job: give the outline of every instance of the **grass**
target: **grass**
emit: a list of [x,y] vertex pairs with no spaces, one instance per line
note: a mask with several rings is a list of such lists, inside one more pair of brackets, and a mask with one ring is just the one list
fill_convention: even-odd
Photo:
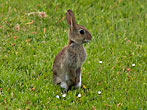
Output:
[[[55,0],[24,0],[1,0],[0,3],[0,78],[0,109],[23,109],[27,110],[31,109],[59,109],[59,110],[63,109],[98,110],[109,109],[113,110],[117,109],[128,110],[147,110],[147,30],[146,32],[147,27],[146,22],[147,18],[146,9],[147,3],[143,0],[99,0],[77,0],[73,1]],[[82,68],[82,84],[83,88],[78,91],[69,91],[64,99],[62,96],[60,87],[52,85],[52,65],[55,57],[59,50],[67,44],[67,37],[68,25],[65,19],[65,13],[68,9],[72,9],[74,12],[78,23],[88,28],[92,35],[92,39],[91,42],[85,45],[87,52],[87,59]],[[37,15],[27,15],[31,12],[47,12],[47,17],[44,18]],[[76,97],[80,92],[81,98]],[[61,98],[54,98],[57,94]],[[102,91],[100,95],[98,95],[98,91]],[[98,62],[102,60],[102,64]],[[131,65],[135,63],[135,67]]]

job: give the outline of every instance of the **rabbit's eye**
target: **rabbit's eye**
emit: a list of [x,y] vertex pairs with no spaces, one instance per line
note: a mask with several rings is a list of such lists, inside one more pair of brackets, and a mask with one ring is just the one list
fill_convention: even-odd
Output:
[[79,34],[84,34],[84,30],[81,29],[79,32],[81,33]]

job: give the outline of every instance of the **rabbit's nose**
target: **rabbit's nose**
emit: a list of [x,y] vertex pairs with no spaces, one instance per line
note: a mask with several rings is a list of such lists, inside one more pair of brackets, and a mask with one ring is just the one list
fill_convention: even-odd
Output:
[[87,39],[90,40],[91,40],[92,37],[91,34],[88,34]]

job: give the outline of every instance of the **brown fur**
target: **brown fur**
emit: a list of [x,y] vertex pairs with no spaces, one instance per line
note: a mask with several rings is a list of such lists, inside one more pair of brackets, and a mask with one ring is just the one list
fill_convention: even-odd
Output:
[[[71,87],[79,88],[81,83],[81,69],[82,65],[86,59],[86,53],[85,49],[83,45],[83,43],[89,41],[87,40],[91,40],[91,35],[86,28],[77,24],[76,23],[74,15],[72,11],[70,10],[68,10],[66,14],[67,23],[68,23],[70,28],[69,33],[69,40],[68,45],[63,48],[57,55],[54,61],[53,68],[53,82],[56,84],[60,84],[61,87],[66,89],[64,90],[66,91]],[[84,34],[81,34],[80,31],[81,29],[84,30]]]

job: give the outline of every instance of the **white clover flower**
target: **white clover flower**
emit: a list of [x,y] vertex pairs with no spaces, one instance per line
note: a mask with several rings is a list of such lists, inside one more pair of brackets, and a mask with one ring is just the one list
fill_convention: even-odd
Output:
[[102,61],[99,61],[100,64],[102,64]]
[[66,97],[66,94],[63,94],[62,97]]
[[101,93],[101,91],[98,91],[98,95],[102,94]]
[[54,96],[57,98],[59,98],[59,95]]
[[133,68],[135,65],[136,64],[132,64]]
[[79,99],[81,96],[81,94],[78,94]]

